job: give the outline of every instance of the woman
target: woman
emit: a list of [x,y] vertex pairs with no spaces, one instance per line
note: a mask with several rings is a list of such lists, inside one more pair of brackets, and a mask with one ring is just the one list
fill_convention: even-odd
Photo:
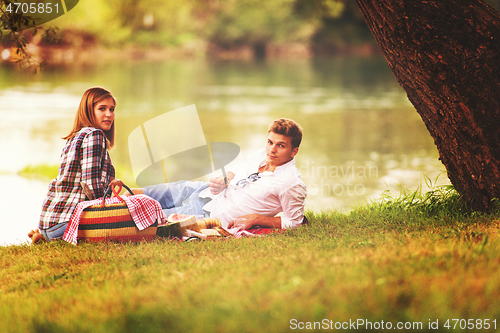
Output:
[[107,186],[120,181],[118,179],[114,180],[115,172],[108,153],[108,149],[114,146],[115,140],[114,112],[116,104],[116,100],[108,90],[96,86],[85,91],[79,106],[73,127],[69,135],[63,138],[67,141],[60,158],[60,164],[57,178],[50,183],[47,196],[43,204],[39,225],[39,229],[33,230],[28,234],[33,243],[43,240],[50,241],[62,238],[72,214],[78,203],[87,200],[83,187],[89,187],[88,195],[94,199],[102,197]]

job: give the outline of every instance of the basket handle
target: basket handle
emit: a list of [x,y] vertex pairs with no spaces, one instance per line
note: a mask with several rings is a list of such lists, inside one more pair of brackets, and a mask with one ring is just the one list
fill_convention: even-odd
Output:
[[110,186],[109,184],[104,193],[103,198],[101,205],[101,207],[104,207],[105,205],[105,200],[108,195],[109,190],[111,189],[112,193],[117,197],[118,197],[120,201],[125,202],[124,200],[119,194],[122,188],[122,185],[130,194],[134,195],[134,194],[130,188],[126,185],[122,183],[117,185],[115,185],[119,187],[118,191],[116,191],[115,186]]

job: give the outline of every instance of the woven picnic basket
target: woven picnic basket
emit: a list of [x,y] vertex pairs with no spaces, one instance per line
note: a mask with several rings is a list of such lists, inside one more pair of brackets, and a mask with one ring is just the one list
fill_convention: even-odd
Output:
[[[106,203],[106,198],[109,192],[110,186],[106,189],[101,204],[90,206],[84,209],[81,216],[78,229],[78,241],[103,241],[134,242],[152,240],[156,235],[158,222],[141,231],[137,227],[131,216],[124,199],[120,197],[118,193],[122,190],[120,185],[117,192],[114,187],[110,189],[118,197],[121,202],[113,204]],[[132,191],[125,184],[123,186],[133,195]]]

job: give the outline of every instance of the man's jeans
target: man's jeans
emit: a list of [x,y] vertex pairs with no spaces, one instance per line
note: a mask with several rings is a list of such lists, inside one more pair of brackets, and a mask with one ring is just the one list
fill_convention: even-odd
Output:
[[198,182],[184,181],[178,181],[178,182],[158,184],[144,187],[143,190],[144,194],[158,201],[167,217],[171,214],[177,213],[209,217],[209,213],[203,210],[203,207],[208,199],[200,198],[199,193],[210,186],[207,182],[196,181]]

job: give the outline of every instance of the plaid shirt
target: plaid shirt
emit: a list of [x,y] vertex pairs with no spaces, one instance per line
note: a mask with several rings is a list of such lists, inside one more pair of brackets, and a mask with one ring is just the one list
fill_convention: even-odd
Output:
[[60,158],[60,165],[57,178],[50,183],[47,197],[43,203],[39,226],[40,229],[47,229],[59,223],[63,223],[69,221],[78,203],[85,200],[85,195],[80,184],[81,181],[86,182],[93,193],[94,198],[102,197],[105,189],[109,183],[115,176],[115,171],[107,151],[106,143],[106,139],[103,131],[92,127],[85,127],[78,132],[72,139],[67,141]]

